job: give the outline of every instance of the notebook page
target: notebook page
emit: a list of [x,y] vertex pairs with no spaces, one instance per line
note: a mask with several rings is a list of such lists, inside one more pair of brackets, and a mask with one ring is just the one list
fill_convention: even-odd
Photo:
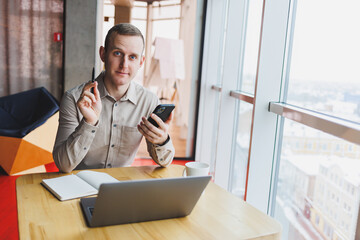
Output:
[[95,188],[98,189],[102,183],[115,183],[120,181],[116,179],[110,175],[106,173],[93,171],[87,170],[83,170],[85,171],[81,171],[75,175],[82,179]]

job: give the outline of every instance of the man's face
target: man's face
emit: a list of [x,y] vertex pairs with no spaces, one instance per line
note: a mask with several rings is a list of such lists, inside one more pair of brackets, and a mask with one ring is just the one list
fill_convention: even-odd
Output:
[[138,36],[118,35],[120,34],[113,33],[112,39],[109,41],[109,45],[105,52],[104,48],[100,49],[100,56],[105,65],[106,74],[105,78],[109,80],[111,84],[117,87],[129,84],[131,80],[135,77],[138,70],[142,65],[144,61],[145,56],[142,56],[143,46],[142,38]]

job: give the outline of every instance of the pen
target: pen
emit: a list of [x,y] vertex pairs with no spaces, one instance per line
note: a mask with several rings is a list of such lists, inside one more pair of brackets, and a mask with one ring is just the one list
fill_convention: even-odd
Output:
[[[92,83],[95,82],[94,73],[94,68],[93,66],[92,75],[92,81],[91,79]],[[91,93],[94,93],[94,88],[91,88]]]

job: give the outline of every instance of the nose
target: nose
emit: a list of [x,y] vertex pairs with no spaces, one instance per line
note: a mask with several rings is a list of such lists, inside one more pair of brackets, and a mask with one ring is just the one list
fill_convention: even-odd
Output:
[[125,56],[121,59],[120,66],[122,68],[128,68],[128,60]]

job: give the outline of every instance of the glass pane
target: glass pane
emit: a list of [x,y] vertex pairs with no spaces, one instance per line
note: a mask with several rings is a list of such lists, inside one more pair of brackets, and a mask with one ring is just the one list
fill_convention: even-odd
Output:
[[114,17],[115,15],[115,9],[114,5],[104,5],[103,7],[103,11],[104,17]]
[[114,25],[114,19],[115,9],[114,5],[104,5],[103,8],[103,13],[104,17],[103,26],[102,40],[101,45],[104,46],[105,42],[105,40],[107,33]]
[[235,150],[234,148],[235,153],[233,161],[232,174],[231,181],[231,192],[240,197],[244,199],[246,180],[248,162],[248,158],[250,139],[251,129],[252,115],[253,105],[246,102],[241,101],[239,105],[239,117],[237,127],[237,132]]
[[154,7],[153,10],[153,16],[154,20],[158,19],[167,18],[171,18],[180,17],[180,13],[181,7],[180,5],[176,5],[174,6],[168,6]]
[[258,56],[260,36],[261,25],[263,4],[263,0],[256,0],[254,1],[249,1],[247,22],[246,25],[246,32],[243,66],[243,70],[241,87],[241,91],[247,92],[253,94],[254,94],[255,83],[257,68]]
[[283,227],[282,239],[349,239],[354,240],[358,218],[360,189],[360,146],[348,142],[289,120],[285,120],[281,156],[279,170],[275,212],[274,216],[280,221]]
[[131,11],[131,18],[137,18],[146,20],[147,14],[147,7],[133,7]]
[[218,130],[217,132],[219,120],[220,114],[219,116],[220,108],[219,104],[220,105],[221,94],[222,93],[218,92],[213,93],[216,94],[214,110],[214,120],[213,129],[215,129],[211,132],[213,132],[211,147],[211,151],[210,168],[210,175],[215,179],[216,160],[216,156],[218,136]]
[[140,20],[133,20],[132,18],[131,23],[131,24],[135,25],[142,33],[145,41],[146,41],[146,21]]
[[173,39],[179,39],[180,21],[181,20],[164,20],[160,21],[154,21],[153,24],[153,39],[154,41],[156,37],[170,38]]
[[360,16],[358,12],[360,8],[360,1],[350,0],[339,1],[337,0],[319,0],[317,1],[305,0],[297,3],[290,71],[289,75],[290,77],[287,102],[296,105],[354,121],[360,122],[360,73],[358,69],[360,65],[360,28],[357,26],[360,21]]
[[[192,126],[192,120],[188,115],[193,108],[188,105],[193,103],[189,100],[192,94],[191,89],[192,83],[191,72],[193,71],[192,65],[186,64],[187,60],[193,58],[193,51],[198,48],[194,45],[195,37],[195,28],[190,27],[185,31],[180,31],[181,27],[188,26],[195,26],[195,18],[184,17],[180,22],[181,0],[170,0],[168,1],[154,1],[152,4],[152,19],[150,19],[152,24],[151,39],[145,39],[151,44],[148,55],[143,68],[140,69],[137,76],[134,80],[144,85],[151,91],[158,95],[163,103],[172,103],[176,105],[174,112],[174,118],[169,133],[172,139],[175,149],[175,157],[182,158],[191,157],[193,152],[192,145],[193,137],[192,132],[188,131],[188,126]],[[147,22],[140,19],[146,19],[147,12],[147,8],[135,7],[133,10],[131,22],[140,29],[146,38]],[[143,140],[139,148],[136,158],[144,158],[149,157],[145,140]],[[184,16],[192,16],[197,6],[196,1],[191,1],[191,4],[186,5],[188,8],[183,12]],[[180,79],[168,76],[178,70],[184,72],[185,77]],[[165,66],[169,61],[169,59],[177,59],[177,65],[172,64]],[[183,40],[184,51],[179,47],[173,48],[179,44],[179,39]],[[156,44],[155,40],[157,37],[162,38],[162,44]],[[155,48],[158,48],[157,59],[154,58]],[[184,64],[181,63],[183,58]],[[173,57],[176,55],[181,57]],[[146,67],[146,74],[144,67]]]

